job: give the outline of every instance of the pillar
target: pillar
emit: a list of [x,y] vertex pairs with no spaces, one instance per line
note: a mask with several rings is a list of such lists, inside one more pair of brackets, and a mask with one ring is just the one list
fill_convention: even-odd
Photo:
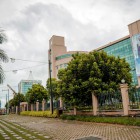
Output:
[[46,100],[43,99],[42,104],[42,111],[45,111]]
[[31,104],[31,111],[35,110],[33,108],[33,104]]
[[128,89],[128,84],[120,84],[121,92],[122,100],[123,106],[124,116],[128,116],[129,114],[129,102]]
[[26,111],[30,110],[29,109],[29,104],[27,102],[27,110]]
[[94,94],[94,92],[92,92],[92,101],[93,111],[93,115],[96,116],[97,115],[98,105],[98,99],[97,98]]
[[39,111],[39,102],[36,102],[36,111]]
[[61,96],[60,99],[60,108],[63,108],[63,101]]
[[78,108],[74,107],[74,115],[77,115],[77,109]]
[[138,76],[138,85],[140,88],[140,76]]
[[16,106],[16,114],[18,114],[18,106]]

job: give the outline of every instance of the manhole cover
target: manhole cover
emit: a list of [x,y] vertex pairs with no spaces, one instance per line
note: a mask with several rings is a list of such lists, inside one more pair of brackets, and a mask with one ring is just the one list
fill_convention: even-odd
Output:
[[102,140],[102,139],[97,137],[91,136],[90,137],[86,137],[77,139],[75,140]]

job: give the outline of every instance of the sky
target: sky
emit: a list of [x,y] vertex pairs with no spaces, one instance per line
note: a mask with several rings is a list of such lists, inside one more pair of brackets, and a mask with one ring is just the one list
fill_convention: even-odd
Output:
[[[3,108],[6,100],[5,97],[8,92],[7,89],[8,89],[6,85],[9,84],[13,89],[17,91],[18,87],[18,83],[22,80],[28,79],[29,71],[33,71],[32,72],[34,79],[41,80],[44,87],[46,85],[46,81],[48,78],[48,60],[47,51],[49,47],[49,39],[54,35],[63,36],[65,39],[65,44],[69,52],[70,51],[91,51],[110,42],[111,42],[129,34],[127,25],[135,21],[140,19],[140,7],[139,9],[140,1],[138,0],[74,0],[0,0],[0,28],[5,30],[8,40],[6,43],[0,45],[0,49],[2,49],[5,51],[9,58],[14,58],[16,62],[1,63],[2,66],[5,72],[5,79],[4,83],[0,85],[0,98],[2,102],[2,106]],[[11,90],[10,92],[10,100],[13,96]],[[22,60],[32,60],[30,61],[20,61]],[[16,73],[12,72],[17,69]],[[38,62],[30,62],[32,61],[40,61]],[[40,62],[46,62],[44,63],[38,63]]]

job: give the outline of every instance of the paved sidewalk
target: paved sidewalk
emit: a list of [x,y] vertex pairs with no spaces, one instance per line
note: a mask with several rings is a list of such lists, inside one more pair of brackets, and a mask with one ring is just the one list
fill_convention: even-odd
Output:
[[41,132],[37,132],[34,130],[30,130],[23,127],[18,124],[9,122],[10,121],[6,121],[0,117],[0,140],[46,140],[46,139],[50,140],[52,139],[48,136],[41,134],[39,133]]
[[103,138],[103,140],[140,140],[140,127],[127,126],[119,125],[103,124],[87,122],[73,121],[64,121],[59,119],[55,119],[38,117],[16,116],[18,115],[10,115],[8,116],[3,116],[2,119],[16,123],[28,128],[30,128],[50,136],[51,138],[52,136],[54,140],[72,140],[80,138],[87,136],[93,136]]

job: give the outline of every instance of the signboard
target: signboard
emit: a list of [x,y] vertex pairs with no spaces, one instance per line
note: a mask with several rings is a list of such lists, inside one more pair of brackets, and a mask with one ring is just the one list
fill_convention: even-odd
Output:
[[136,72],[137,76],[140,76],[140,34],[137,34],[131,37],[132,44],[132,47],[134,55],[135,62],[136,68]]

